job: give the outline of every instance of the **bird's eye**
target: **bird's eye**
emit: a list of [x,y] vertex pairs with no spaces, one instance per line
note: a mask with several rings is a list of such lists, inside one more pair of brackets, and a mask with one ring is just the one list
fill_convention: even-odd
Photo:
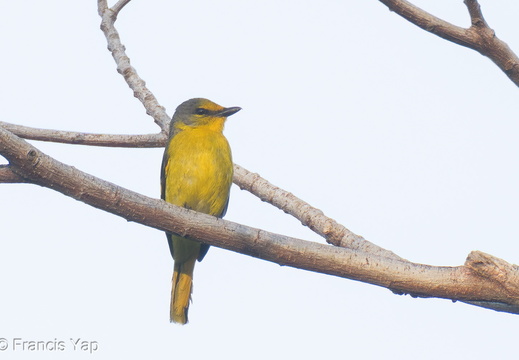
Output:
[[195,114],[200,115],[207,115],[209,113],[207,109],[202,108],[198,108],[195,110]]

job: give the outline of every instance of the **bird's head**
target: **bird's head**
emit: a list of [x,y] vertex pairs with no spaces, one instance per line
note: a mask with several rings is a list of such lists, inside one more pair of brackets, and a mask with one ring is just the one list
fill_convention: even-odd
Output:
[[208,126],[220,131],[223,130],[223,125],[227,117],[232,115],[242,109],[239,107],[233,107],[225,108],[209,100],[202,98],[194,98],[184,102],[177,107],[172,119],[172,130],[178,131],[188,127],[192,128],[197,127]]

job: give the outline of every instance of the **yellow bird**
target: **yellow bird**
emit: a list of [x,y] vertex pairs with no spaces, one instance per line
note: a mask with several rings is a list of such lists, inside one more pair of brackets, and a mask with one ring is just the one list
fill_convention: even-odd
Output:
[[[227,139],[223,135],[224,124],[227,118],[239,111],[239,107],[225,108],[209,100],[201,98],[195,98],[186,101],[177,107],[171,122],[169,139],[164,153],[161,171],[161,198],[170,203],[218,217],[223,217],[227,209],[232,181],[233,167],[231,152]],[[170,321],[181,324],[186,324],[188,320],[187,314],[192,291],[192,280],[195,261],[201,261],[209,249],[208,245],[171,233],[166,233],[170,249],[174,262],[174,270],[172,282],[170,313]]]

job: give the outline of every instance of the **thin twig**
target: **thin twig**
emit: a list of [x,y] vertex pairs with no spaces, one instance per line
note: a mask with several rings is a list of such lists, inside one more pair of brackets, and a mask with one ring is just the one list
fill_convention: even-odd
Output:
[[240,166],[235,164],[234,183],[239,186],[242,190],[247,190],[261,199],[261,200],[269,203],[300,220],[303,225],[308,226],[311,230],[324,237],[327,242],[336,246],[345,247],[355,250],[359,250],[388,258],[403,260],[399,256],[388,250],[382,248],[366,240],[362,237],[353,233],[345,227],[329,217],[325,216],[323,212],[297,197],[291,193],[272,184],[255,173],[250,172]]
[[123,8],[123,7],[127,5],[131,0],[120,0],[110,9],[113,11],[114,15],[114,22],[117,17],[119,13]]
[[483,16],[480,5],[477,0],[464,0],[464,2],[468,9],[471,20],[472,26],[483,27],[489,27]]
[[33,128],[4,122],[0,122],[1,126],[19,136],[26,139],[51,142],[73,144],[112,147],[139,148],[164,147],[167,137],[166,133],[135,135],[99,134],[45,129]]
[[[140,78],[135,69],[130,65],[130,60],[125,51],[125,48],[121,42],[119,35],[114,26],[116,18],[114,11],[108,8],[106,0],[98,0],[98,11],[102,18],[101,29],[105,35],[108,45],[108,49],[111,53],[117,65],[117,70],[124,78],[129,86],[134,91],[134,96],[138,98],[144,106],[148,115],[152,116],[156,124],[160,127],[162,132],[167,133],[169,129],[170,118],[165,111],[164,107],[160,105],[155,97],[146,86],[144,81]],[[117,4],[119,10],[130,1],[121,0]]]

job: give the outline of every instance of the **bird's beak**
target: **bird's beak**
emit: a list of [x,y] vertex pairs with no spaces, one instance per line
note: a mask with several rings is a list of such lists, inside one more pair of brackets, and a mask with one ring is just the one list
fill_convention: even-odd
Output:
[[236,113],[242,109],[239,107],[230,107],[224,109],[218,113],[217,112],[217,116],[222,117],[227,117],[232,115]]

